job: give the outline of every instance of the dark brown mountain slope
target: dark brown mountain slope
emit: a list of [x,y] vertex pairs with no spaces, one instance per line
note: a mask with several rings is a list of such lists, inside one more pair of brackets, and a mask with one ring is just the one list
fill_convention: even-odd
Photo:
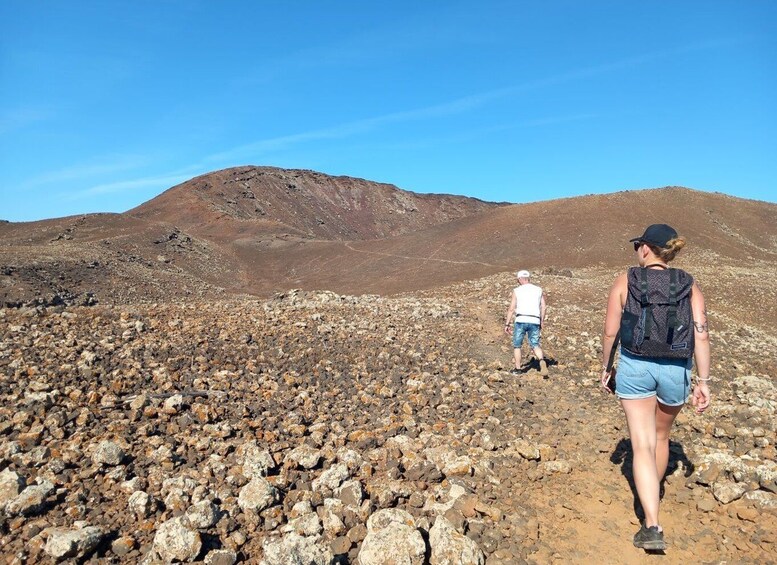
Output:
[[385,185],[303,171],[245,167],[208,174],[173,188],[126,214],[101,214],[21,224],[0,224],[0,302],[17,304],[54,295],[79,296],[91,293],[101,300],[113,302],[166,300],[228,292],[245,292],[265,296],[291,288],[327,289],[342,293],[392,293],[428,289],[522,267],[534,270],[571,269],[590,266],[621,268],[633,261],[629,238],[639,234],[647,223],[669,222],[688,238],[689,246],[678,262],[699,260],[707,264],[740,265],[773,262],[777,256],[777,205],[674,187],[506,206],[446,195],[416,195]]
[[128,212],[130,216],[173,224],[191,233],[225,241],[236,239],[247,233],[260,236],[270,233],[286,233],[309,239],[348,240],[384,238],[412,232],[500,206],[476,199],[449,195],[417,194],[399,189],[395,186],[348,177],[334,177],[312,171],[247,166],[227,169],[200,176],[172,188],[155,198]]
[[774,261],[777,256],[777,205],[674,187],[661,189],[624,192],[509,206],[471,216],[411,234],[374,241],[330,242],[285,241],[271,249],[260,249],[243,239],[238,246],[238,256],[255,272],[273,273],[271,277],[254,277],[251,291],[267,292],[266,284],[280,276],[285,278],[287,286],[329,288],[343,292],[399,292],[432,287],[518,268],[543,269],[575,268],[596,265],[615,267],[631,264],[633,251],[627,239],[641,234],[647,223],[668,222],[688,238],[688,247],[678,261],[695,258],[733,265],[744,260]]

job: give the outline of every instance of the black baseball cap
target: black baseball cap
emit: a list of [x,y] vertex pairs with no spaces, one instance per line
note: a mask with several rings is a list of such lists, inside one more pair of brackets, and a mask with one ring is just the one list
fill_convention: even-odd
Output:
[[631,239],[630,242],[639,242],[649,244],[661,248],[666,248],[669,241],[677,237],[677,232],[671,226],[664,224],[653,224],[646,228],[645,232],[642,236]]

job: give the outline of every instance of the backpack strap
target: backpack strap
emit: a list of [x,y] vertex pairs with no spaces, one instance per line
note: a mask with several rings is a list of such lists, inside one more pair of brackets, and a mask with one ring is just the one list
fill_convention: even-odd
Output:
[[645,317],[644,330],[644,339],[649,339],[651,327],[652,318],[651,305],[649,301],[647,271],[647,267],[640,269],[641,273],[641,279],[640,284],[641,296],[640,300],[643,311],[642,315]]
[[668,325],[668,332],[667,343],[672,344],[673,340],[673,336],[677,322],[677,273],[675,269],[669,269],[670,278],[669,291],[669,298],[668,317],[667,321]]

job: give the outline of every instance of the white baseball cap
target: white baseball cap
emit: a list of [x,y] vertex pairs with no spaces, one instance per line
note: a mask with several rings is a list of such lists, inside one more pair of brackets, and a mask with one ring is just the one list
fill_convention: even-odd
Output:
[[521,270],[516,273],[517,278],[530,278],[530,272],[526,270]]

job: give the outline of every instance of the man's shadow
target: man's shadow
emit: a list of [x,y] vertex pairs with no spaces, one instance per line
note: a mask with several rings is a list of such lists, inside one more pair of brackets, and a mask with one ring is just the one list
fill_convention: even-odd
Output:
[[[645,516],[640,502],[633,475],[633,453],[631,443],[628,438],[622,438],[616,445],[610,457],[612,463],[621,465],[621,472],[628,482],[632,492],[634,512],[640,523],[644,522]],[[694,466],[685,453],[682,444],[669,440],[669,459],[666,472],[660,484],[659,498],[663,500],[664,492],[664,485],[667,476],[672,475],[682,464],[683,474],[687,479],[693,472]]]
[[[539,359],[532,353],[529,357],[527,362],[522,363],[522,370],[526,372],[533,370],[540,371],[540,366]],[[544,359],[546,363],[549,368],[558,365],[558,361],[554,358],[544,354]]]

